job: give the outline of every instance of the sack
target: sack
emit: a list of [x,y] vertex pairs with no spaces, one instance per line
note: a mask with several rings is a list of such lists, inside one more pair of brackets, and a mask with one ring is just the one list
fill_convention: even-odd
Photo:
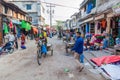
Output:
[[47,49],[45,45],[42,45],[42,53],[47,53]]
[[22,45],[21,47],[22,49],[26,49],[26,46]]

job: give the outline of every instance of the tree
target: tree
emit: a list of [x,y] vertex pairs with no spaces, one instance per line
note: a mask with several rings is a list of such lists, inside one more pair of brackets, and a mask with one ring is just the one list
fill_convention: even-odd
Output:
[[46,24],[44,26],[46,27],[50,25]]
[[64,21],[58,20],[56,20],[57,25],[56,26],[58,30],[62,29],[64,26]]

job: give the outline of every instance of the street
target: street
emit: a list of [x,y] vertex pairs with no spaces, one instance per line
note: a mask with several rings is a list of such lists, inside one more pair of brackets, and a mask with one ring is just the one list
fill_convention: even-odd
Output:
[[[55,37],[51,39],[49,39],[49,43],[52,43],[54,47],[54,52],[53,56],[50,56],[49,52],[46,58],[42,58],[42,64],[40,66],[37,64],[36,55],[36,50],[37,50],[36,46],[35,41],[32,41],[28,40],[26,44],[27,45],[27,49],[26,50],[22,50],[20,49],[16,51],[12,54],[5,55],[0,57],[0,80],[104,80],[99,74],[95,74],[90,72],[87,68],[86,66],[82,72],[78,72],[76,69],[76,64],[72,55],[68,56],[65,56],[65,52],[64,45],[62,41],[63,40],[59,40]],[[64,69],[69,69],[69,72],[65,72]]]

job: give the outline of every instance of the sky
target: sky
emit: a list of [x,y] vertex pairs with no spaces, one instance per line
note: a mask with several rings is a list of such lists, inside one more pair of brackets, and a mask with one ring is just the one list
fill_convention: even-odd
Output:
[[[54,9],[53,20],[52,19],[54,25],[56,20],[60,20],[65,21],[65,20],[70,18],[70,16],[74,14],[74,13],[79,11],[79,9],[68,8],[66,7],[56,6],[52,9]],[[63,5],[71,7],[79,8],[79,7],[83,0],[43,0],[43,1],[51,3]],[[50,19],[48,14],[46,14],[46,23],[49,24],[49,19]],[[48,8],[45,9],[48,10]],[[45,4],[44,3],[44,5],[45,5]]]

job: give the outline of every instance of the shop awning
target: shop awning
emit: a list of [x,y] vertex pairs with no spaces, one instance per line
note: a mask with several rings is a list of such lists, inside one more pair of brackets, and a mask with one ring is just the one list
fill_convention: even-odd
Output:
[[81,22],[80,25],[81,25],[88,22],[93,21],[95,19],[92,17],[90,18],[89,18]]
[[20,24],[22,23],[18,20],[13,19],[11,20],[13,24],[21,25]]

